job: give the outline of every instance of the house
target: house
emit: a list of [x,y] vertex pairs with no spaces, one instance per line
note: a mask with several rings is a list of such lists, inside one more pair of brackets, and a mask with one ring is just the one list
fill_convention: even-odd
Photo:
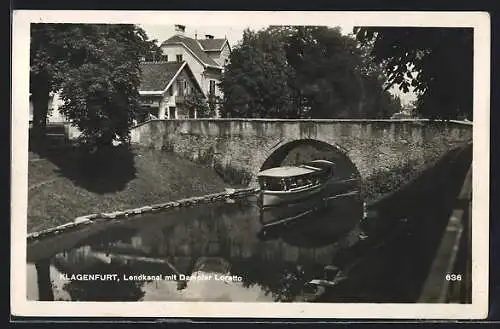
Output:
[[[139,101],[141,110],[136,118],[136,122],[141,122],[150,118],[171,119],[194,118],[198,116],[197,110],[187,105],[188,97],[197,93],[203,98],[207,98],[186,61],[182,62],[140,62],[141,76],[139,90]],[[76,138],[82,134],[76,126],[72,125],[68,119],[60,112],[59,107],[64,104],[58,93],[51,93],[49,98],[47,122],[48,135],[65,136],[71,140]],[[29,111],[29,117],[30,127],[33,120],[33,105],[30,94]]]
[[187,62],[204,93],[208,97],[209,103],[217,108],[217,99],[222,99],[222,92],[218,86],[223,74],[224,66],[228,63],[231,50],[228,40],[225,38],[215,38],[211,35],[205,35],[205,38],[199,40],[196,33],[194,39],[185,35],[185,26],[181,25],[176,25],[176,34],[163,42],[160,46],[163,54],[163,58],[167,61]]
[[[81,136],[81,131],[75,126],[70,123],[70,122],[59,109],[64,103],[60,96],[60,93],[56,92],[50,92],[49,96],[48,105],[48,112],[46,120],[46,136],[64,139],[75,139]],[[31,93],[29,95],[29,127],[32,128],[33,116],[33,105]]]
[[[51,92],[49,95],[48,106],[47,124],[62,124],[67,122],[67,120],[62,113],[58,110],[61,105],[62,107],[63,103],[58,93]],[[29,98],[29,121],[31,125],[33,118],[33,106],[31,92]]]
[[198,114],[196,109],[187,104],[187,98],[197,93],[204,99],[206,96],[186,61],[179,62],[144,62],[140,63],[141,71],[141,77],[139,89],[141,113],[137,119],[139,122],[147,120],[149,118],[169,119],[196,118]]

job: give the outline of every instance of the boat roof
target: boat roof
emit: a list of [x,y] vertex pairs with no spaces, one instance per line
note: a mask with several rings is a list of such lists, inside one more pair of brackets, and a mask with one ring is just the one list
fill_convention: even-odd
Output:
[[307,166],[283,166],[279,167],[272,168],[259,172],[257,176],[260,177],[264,176],[267,177],[288,177],[299,176],[312,173],[317,171],[320,169],[316,168]]
[[319,160],[313,160],[308,163],[311,164],[316,163],[320,164],[319,163],[323,164],[334,165],[334,163],[330,161],[321,159],[317,159]]

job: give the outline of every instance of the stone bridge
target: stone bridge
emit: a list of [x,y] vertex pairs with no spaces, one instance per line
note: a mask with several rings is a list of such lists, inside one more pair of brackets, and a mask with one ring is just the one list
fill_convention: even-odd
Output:
[[334,160],[344,175],[360,175],[362,182],[378,172],[406,168],[416,171],[420,170],[451,149],[472,141],[472,123],[456,121],[447,122],[423,120],[365,120],[337,119],[333,120],[229,119],[189,119],[185,120],[154,120],[143,123],[133,128],[131,134],[132,144],[173,152],[191,160],[212,166],[221,174],[234,183],[246,185],[254,181],[255,175],[261,170],[282,164],[290,164],[320,157]]

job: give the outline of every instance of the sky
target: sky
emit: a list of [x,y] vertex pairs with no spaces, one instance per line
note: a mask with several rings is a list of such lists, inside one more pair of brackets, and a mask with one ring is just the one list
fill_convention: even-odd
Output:
[[[198,38],[205,38],[206,33],[212,35],[216,38],[227,38],[231,48],[235,47],[241,39],[243,35],[243,31],[248,28],[252,30],[258,30],[270,26],[267,24],[247,24],[243,26],[233,26],[197,25],[186,25],[185,32],[186,36],[194,38],[196,33]],[[176,33],[173,24],[154,24],[156,25],[139,24],[146,32],[150,39],[154,39],[158,40],[158,44],[160,44],[167,39]],[[400,98],[403,106],[407,105],[416,100],[416,95],[413,93],[402,93],[398,88],[394,87],[389,90],[391,94],[396,95]],[[342,33],[346,35],[352,33],[354,25],[342,24],[337,25],[332,25],[331,27],[340,26]]]
[[[185,35],[194,38],[196,33],[199,38],[204,38],[206,34],[212,35],[216,38],[227,38],[231,47],[234,47],[241,39],[243,35],[243,31],[247,28],[254,30],[258,30],[270,26],[266,24],[254,24],[256,25],[234,26],[214,26],[192,25],[186,25]],[[146,32],[150,39],[158,39],[159,44],[176,33],[173,25],[146,25],[142,24],[140,25]],[[347,34],[352,32],[353,26],[345,25],[341,25],[342,33]]]

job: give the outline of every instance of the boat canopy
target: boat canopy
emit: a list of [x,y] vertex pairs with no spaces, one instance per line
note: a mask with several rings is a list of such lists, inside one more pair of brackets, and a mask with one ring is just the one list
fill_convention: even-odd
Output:
[[308,165],[316,165],[324,167],[330,167],[336,165],[332,162],[327,160],[314,160],[309,162],[308,161]]
[[322,171],[329,171],[333,168],[334,164],[333,162],[325,160],[314,160],[307,163],[297,166],[284,166],[272,168],[262,171],[256,176],[261,177],[266,177],[283,178],[300,176],[314,173]]
[[281,178],[299,176],[310,174],[318,171],[318,168],[310,168],[303,166],[284,166],[282,167],[276,167],[261,171],[257,176],[260,177],[270,177]]

